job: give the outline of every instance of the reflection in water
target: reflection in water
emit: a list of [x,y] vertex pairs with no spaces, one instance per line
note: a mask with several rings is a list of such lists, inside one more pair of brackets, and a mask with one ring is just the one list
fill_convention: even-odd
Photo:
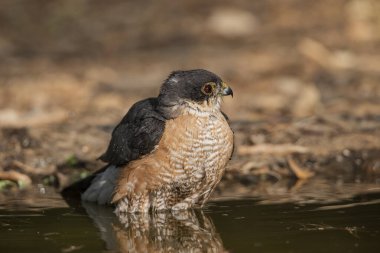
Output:
[[223,247],[222,242],[216,231],[211,219],[205,215],[202,211],[183,211],[174,214],[169,212],[153,214],[129,214],[121,217],[119,221],[110,208],[100,206],[87,203],[82,203],[88,214],[93,220],[101,233],[101,238],[106,242],[107,250],[116,250],[122,252],[226,252]]
[[357,195],[349,199],[327,203],[314,203],[304,204],[290,203],[263,205],[262,201],[246,199],[212,202],[208,203],[206,216],[200,212],[181,213],[181,215],[161,214],[150,216],[131,215],[126,217],[122,224],[114,214],[112,208],[85,204],[85,210],[80,206],[54,208],[44,207],[15,207],[14,202],[9,206],[5,203],[0,203],[0,252],[16,252],[20,253],[39,252],[73,252],[77,253],[102,252],[224,252],[221,237],[225,247],[233,252],[306,252],[310,253],[329,252],[380,252],[379,240],[380,236],[380,194],[377,188],[365,194]]

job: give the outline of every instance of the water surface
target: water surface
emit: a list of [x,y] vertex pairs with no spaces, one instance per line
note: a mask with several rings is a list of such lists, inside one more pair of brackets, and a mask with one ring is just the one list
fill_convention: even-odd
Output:
[[299,204],[295,203],[267,204],[261,200],[248,198],[210,202],[204,209],[175,214],[165,213],[154,215],[128,215],[119,220],[109,208],[86,204],[76,209],[68,207],[9,207],[4,204],[0,210],[0,252],[195,252],[380,252],[380,194],[375,193],[356,196],[349,199],[327,204]]

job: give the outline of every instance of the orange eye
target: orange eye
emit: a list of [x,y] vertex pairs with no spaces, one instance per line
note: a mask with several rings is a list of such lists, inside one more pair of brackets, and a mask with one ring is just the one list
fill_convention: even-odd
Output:
[[214,83],[206,83],[202,88],[202,92],[206,95],[211,95],[214,89],[215,85]]

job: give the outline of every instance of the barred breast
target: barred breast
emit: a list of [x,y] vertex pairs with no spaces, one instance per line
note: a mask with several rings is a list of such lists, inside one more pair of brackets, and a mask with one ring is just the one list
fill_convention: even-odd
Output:
[[210,195],[212,191],[220,180],[233,149],[233,133],[224,117],[219,110],[211,113],[198,114],[194,113],[188,113],[166,122],[164,134],[156,148],[152,153],[141,159],[130,163],[123,171],[116,189],[114,200],[117,204],[117,211],[122,212],[148,211],[151,206],[154,210],[159,210],[177,207],[185,209],[197,205],[202,206]]
[[225,166],[231,155],[233,142],[232,139],[232,133],[223,115],[216,115],[206,117],[186,116],[180,118],[168,125],[168,133],[177,133],[167,137],[169,142],[173,144],[168,145],[169,167],[164,169],[169,173],[173,173],[173,188],[178,191],[176,197],[180,199],[191,196],[194,202],[200,204],[207,198],[223,174]]

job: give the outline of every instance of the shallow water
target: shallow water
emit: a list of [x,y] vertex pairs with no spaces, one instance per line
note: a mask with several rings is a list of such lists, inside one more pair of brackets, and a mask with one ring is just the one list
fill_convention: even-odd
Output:
[[128,215],[120,220],[113,214],[112,209],[88,204],[75,209],[67,207],[58,208],[40,207],[19,207],[15,209],[3,205],[0,211],[0,252],[380,252],[380,193],[362,195],[339,202],[324,204],[299,204],[295,203],[275,204],[262,204],[262,200],[254,199],[227,200],[210,202],[202,211],[198,210],[174,214],[168,213],[153,215]]

